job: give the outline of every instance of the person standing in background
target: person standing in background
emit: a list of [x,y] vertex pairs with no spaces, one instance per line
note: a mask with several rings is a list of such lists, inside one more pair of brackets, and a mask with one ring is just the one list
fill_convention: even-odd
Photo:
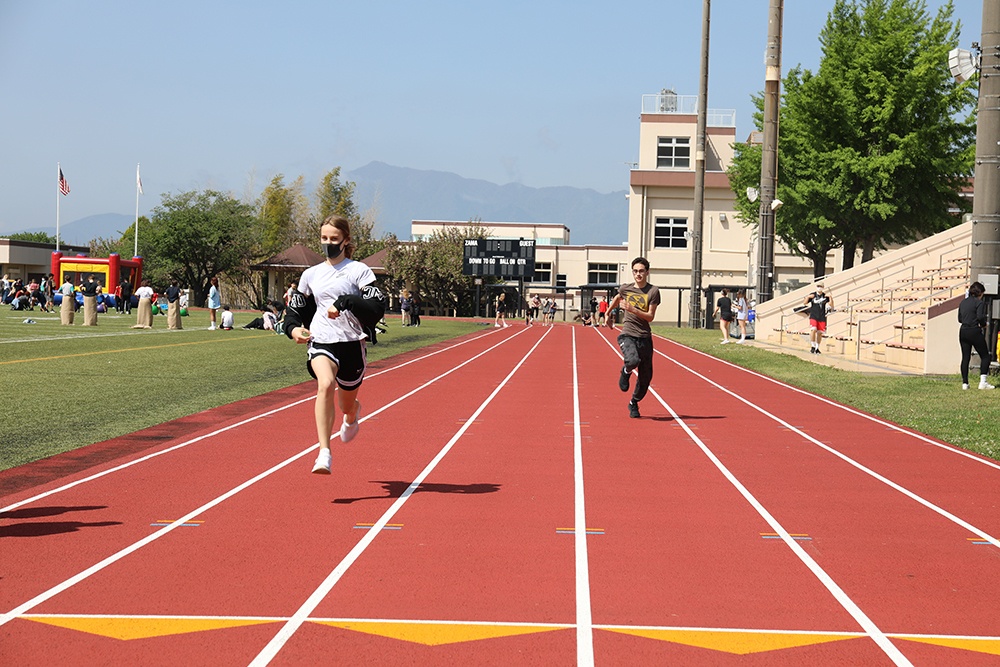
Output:
[[182,330],[180,311],[180,305],[179,301],[181,292],[177,279],[171,281],[170,285],[165,291],[165,295],[168,302],[167,322],[168,326],[168,330]]
[[718,300],[716,309],[713,318],[717,316],[720,318],[720,327],[723,337],[721,344],[727,344],[731,342],[729,330],[733,320],[732,304],[732,300],[729,296],[729,289],[723,286],[722,291],[722,295]]
[[221,307],[221,295],[218,286],[219,282],[217,277],[213,276],[210,281],[207,304],[210,312],[210,323],[209,330],[216,330],[216,317],[218,309]]
[[148,279],[144,279],[135,294],[138,300],[137,313],[137,321],[133,328],[138,328],[147,329],[152,328],[153,323],[152,304],[155,294]]
[[62,297],[60,312],[61,320],[61,325],[73,325],[76,311],[75,288],[68,274],[59,290]]
[[978,281],[971,284],[968,291],[968,296],[960,303],[958,311],[958,319],[960,323],[959,338],[962,355],[961,367],[962,383],[962,390],[969,390],[969,367],[971,360],[971,352],[974,347],[980,359],[980,382],[978,388],[982,390],[991,390],[996,388],[987,381],[991,359],[984,332],[989,320],[986,303],[982,298],[985,292],[985,286]]
[[97,326],[97,296],[101,291],[101,286],[96,280],[93,274],[90,274],[81,287],[80,290],[84,298],[84,319],[83,326]]

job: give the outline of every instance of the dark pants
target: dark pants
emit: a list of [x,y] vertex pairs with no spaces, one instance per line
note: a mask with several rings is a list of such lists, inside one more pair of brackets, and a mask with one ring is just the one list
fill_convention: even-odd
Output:
[[653,375],[653,347],[651,338],[639,338],[625,335],[621,335],[616,338],[623,355],[626,373],[631,373],[634,369],[638,369],[638,380],[633,391],[632,400],[638,402],[642,400],[646,394]]
[[971,351],[974,346],[980,358],[980,375],[987,375],[989,371],[991,358],[982,328],[976,327],[961,326],[959,336],[962,355],[961,371],[963,384],[968,384],[969,367],[971,359]]

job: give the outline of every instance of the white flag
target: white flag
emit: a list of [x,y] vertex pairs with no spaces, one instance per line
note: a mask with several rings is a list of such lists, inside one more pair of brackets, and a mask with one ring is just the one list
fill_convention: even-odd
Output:
[[137,186],[138,192],[139,194],[143,194],[143,192],[141,180],[140,176],[139,165],[137,165]]

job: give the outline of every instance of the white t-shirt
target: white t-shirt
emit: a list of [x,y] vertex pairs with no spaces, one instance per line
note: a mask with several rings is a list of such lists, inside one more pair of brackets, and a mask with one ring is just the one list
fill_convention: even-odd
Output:
[[147,298],[151,299],[154,295],[154,290],[149,286],[141,286],[136,290],[135,295],[138,299]]
[[223,310],[221,317],[221,324],[222,328],[227,329],[233,328],[234,324],[234,316],[232,312],[227,310]]
[[363,340],[366,336],[357,318],[349,311],[343,312],[335,319],[328,317],[327,310],[340,296],[352,294],[361,295],[361,288],[375,282],[376,277],[369,267],[363,263],[345,259],[332,267],[327,261],[309,268],[302,274],[299,283],[299,291],[308,296],[313,294],[317,307],[316,313],[309,326],[313,341],[320,343],[327,343]]

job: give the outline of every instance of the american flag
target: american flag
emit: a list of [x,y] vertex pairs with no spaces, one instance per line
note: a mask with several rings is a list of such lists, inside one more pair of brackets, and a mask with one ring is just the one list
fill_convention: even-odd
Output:
[[62,195],[68,195],[70,191],[70,188],[60,168],[59,173],[58,183],[59,189]]

